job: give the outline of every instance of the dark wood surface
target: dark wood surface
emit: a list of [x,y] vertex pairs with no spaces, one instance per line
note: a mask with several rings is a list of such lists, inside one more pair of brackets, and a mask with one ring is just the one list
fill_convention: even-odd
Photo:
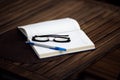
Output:
[[[101,3],[88,0],[10,0],[6,1],[4,0],[0,0],[0,68],[7,70],[21,76],[34,80],[60,80],[64,79],[69,76],[76,73],[76,72],[80,72],[87,68],[90,65],[97,61],[106,54],[113,48],[119,45],[120,43],[120,8],[112,5],[106,4]],[[42,60],[37,58],[37,57],[32,49],[28,46],[24,44],[26,38],[18,31],[17,27],[23,25],[35,23],[43,21],[61,18],[65,18],[63,17],[70,17],[76,19],[79,23],[81,27],[95,44],[96,45],[96,49],[91,51],[81,52],[73,54],[65,55]]]
[[97,76],[101,77],[107,80],[117,80],[118,79],[119,80],[120,78],[120,45],[119,45],[115,47],[110,50],[107,55],[100,60],[96,63],[89,67],[85,70],[87,73],[93,74]]

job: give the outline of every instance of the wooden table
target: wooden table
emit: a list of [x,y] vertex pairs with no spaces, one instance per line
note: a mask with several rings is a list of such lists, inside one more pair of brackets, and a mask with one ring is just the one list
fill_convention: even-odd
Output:
[[[109,50],[120,44],[120,8],[112,5],[92,1],[88,0],[10,0],[6,1],[4,0],[0,0],[0,68],[4,69],[11,72],[24,77],[28,79],[37,80],[62,80],[78,72],[82,71],[105,55]],[[24,44],[26,39],[23,35],[17,28],[18,26],[30,24],[48,20],[63,18],[66,17],[70,17],[76,19],[79,23],[81,27],[95,44],[96,45],[96,49],[91,51],[81,52],[71,54],[62,56],[44,59],[38,59],[38,58],[30,46]]]

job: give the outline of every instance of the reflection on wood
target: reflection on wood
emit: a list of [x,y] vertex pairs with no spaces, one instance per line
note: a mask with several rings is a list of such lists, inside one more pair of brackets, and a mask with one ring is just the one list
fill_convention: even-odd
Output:
[[[119,7],[114,6],[107,4],[103,4],[98,2],[94,2],[89,0],[12,0],[8,1],[2,0],[0,2],[0,38],[0,45],[1,43],[0,48],[1,48],[0,53],[2,54],[2,58],[0,58],[0,68],[5,69],[18,75],[25,77],[29,79],[38,80],[42,79],[43,80],[61,80],[71,75],[82,71],[105,55],[106,54],[113,48],[120,43],[120,32],[120,15],[120,11]],[[33,23],[54,19],[63,18],[65,17],[69,17],[73,18],[77,20],[81,26],[81,27],[87,34],[95,44],[96,46],[96,50],[91,51],[83,52],[67,55],[57,57],[43,60],[39,60],[34,54],[33,56],[34,52],[30,48],[29,50],[29,46],[24,46],[24,38],[20,39],[20,35],[16,34],[17,30],[16,28],[19,26]],[[9,38],[10,35],[14,35],[10,39],[12,43],[14,43],[13,47],[17,46],[18,47],[25,50],[19,51],[20,49],[16,48],[16,53],[12,50],[8,49],[8,53],[7,50],[8,46],[11,46],[6,43],[9,43],[10,45]],[[4,57],[2,53],[8,54],[13,53],[12,52],[20,55],[16,57],[12,57],[12,58],[7,60],[7,58],[4,59]],[[16,43],[15,39],[20,40],[20,43]],[[2,46],[3,47],[3,42],[7,44],[5,45],[3,50]],[[26,52],[30,52],[32,54],[30,54]],[[23,57],[20,56],[21,53]],[[10,55],[7,57],[11,57]],[[3,41],[6,40],[7,42]],[[22,61],[19,60],[22,59]],[[21,47],[23,46],[24,48]]]

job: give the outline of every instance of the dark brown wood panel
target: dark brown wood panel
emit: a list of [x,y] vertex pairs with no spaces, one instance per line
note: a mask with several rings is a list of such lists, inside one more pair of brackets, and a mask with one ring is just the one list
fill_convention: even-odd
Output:
[[[113,48],[119,45],[120,43],[120,12],[120,8],[112,5],[99,3],[100,2],[96,2],[89,0],[11,0],[7,1],[1,0],[0,3],[0,50],[0,68],[5,69],[9,71],[32,80],[62,80],[71,75],[82,71],[105,55]],[[61,18],[65,18],[63,17],[70,17],[76,19],[79,23],[81,27],[95,44],[96,45],[96,49],[91,51],[80,52],[61,56],[44,59],[38,59],[31,47],[24,44],[26,43],[24,43],[26,39],[20,32],[17,28],[18,26],[23,25],[35,23],[43,21]]]
[[108,80],[117,80],[118,76],[119,78],[120,72],[120,53],[119,55],[120,51],[120,45],[117,46],[113,48],[108,52],[110,54],[104,55],[106,56],[99,61],[93,65],[89,67],[86,71],[87,72],[91,74],[93,74],[101,77]]

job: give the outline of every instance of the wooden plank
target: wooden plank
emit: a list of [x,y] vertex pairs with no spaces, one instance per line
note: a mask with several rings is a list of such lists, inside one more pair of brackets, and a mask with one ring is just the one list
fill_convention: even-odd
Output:
[[112,48],[119,44],[119,40],[120,24],[120,14],[120,9],[116,7],[109,7],[109,5],[103,5],[84,0],[42,0],[44,1],[38,0],[35,1],[31,0],[27,1],[23,0],[18,1],[12,0],[12,2],[8,1],[9,2],[0,1],[0,7],[2,7],[0,11],[1,11],[0,16],[1,16],[0,21],[0,34],[2,34],[17,27],[17,26],[22,25],[39,22],[42,21],[54,19],[66,17],[71,17],[76,19],[80,24],[82,29],[83,29],[96,45],[96,50],[92,51],[83,52],[61,56],[43,61],[39,63],[30,63],[32,64],[25,63],[21,63],[5,61],[0,60],[0,68],[6,69],[19,75],[22,76],[26,77],[30,79],[37,80],[41,79],[44,80],[48,79],[49,80],[61,80],[79,71],[81,71],[91,64],[99,59],[106,54]]
[[[49,71],[51,68],[54,68],[56,65],[60,64],[62,61],[65,61],[66,59],[65,60],[61,60],[61,61],[60,60],[54,61],[54,62],[49,62],[49,64],[48,65],[47,64],[45,66],[43,66],[43,68],[40,67],[40,69],[39,70],[37,70],[38,73],[40,71],[40,73],[43,73]],[[92,9],[90,12],[93,11]],[[88,11],[88,10],[85,10],[85,11]],[[55,64],[56,62],[57,64]],[[52,65],[53,63],[54,65]],[[50,67],[49,65],[51,65]],[[32,66],[31,66],[32,67]],[[48,67],[49,66],[49,67]],[[47,68],[46,67],[47,67]],[[46,68],[46,69],[45,68]],[[42,71],[41,71],[42,70]],[[44,70],[44,71],[43,71]]]
[[[59,62],[58,60],[57,62]],[[42,65],[41,63],[40,65]],[[66,6],[66,5],[65,4],[65,6]],[[68,6],[68,5],[67,4],[67,6]],[[78,7],[78,6],[77,5],[77,7]],[[59,10],[59,9],[58,8],[58,10]],[[86,9],[86,11],[87,11],[87,10]],[[56,12],[55,11],[55,13],[56,13]],[[44,64],[44,63],[43,62],[43,64]],[[31,66],[30,65],[30,67],[31,67]]]
[[[43,66],[43,68],[40,67],[40,69],[36,71],[39,72],[40,74],[43,74],[56,66],[56,65],[58,65],[58,64],[60,65],[59,62],[60,62],[60,60],[57,60],[56,62],[51,62],[48,65],[46,64],[45,67]],[[106,30],[104,28],[108,28],[109,26],[108,25],[113,25],[117,23],[112,23],[112,24],[110,24],[109,23],[106,25],[97,30],[96,32],[97,32],[96,34],[98,35],[99,34],[99,32],[103,32],[100,29]],[[102,35],[104,35],[105,33],[100,35],[100,36],[103,37]],[[117,27],[112,30],[116,29]],[[111,31],[112,29],[110,29]],[[55,64],[57,62],[57,64]],[[108,32],[108,31],[105,31]],[[100,31],[98,32],[98,31]],[[47,68],[45,69],[45,68]],[[94,26],[94,25],[93,25]],[[98,34],[97,33],[98,33]],[[97,39],[97,38],[96,39]],[[99,38],[98,38],[99,39]],[[54,65],[53,65],[54,64]],[[41,71],[42,70],[42,71]]]
[[3,61],[1,58],[0,61],[0,68],[1,68],[13,73],[26,78],[32,80],[49,80],[47,78],[43,77],[43,76],[36,73],[31,72],[25,69],[20,67],[20,66],[13,65],[11,61]]
[[110,54],[107,55],[99,61],[91,66],[92,67],[87,67],[89,68],[85,71],[87,72],[101,77],[107,79],[112,80],[116,80],[118,77],[120,69],[120,62],[119,64],[120,60],[119,57],[120,59],[119,51],[120,53],[120,48],[119,50],[120,46],[120,45],[118,45],[112,49],[108,52]]
[[[115,29],[110,28],[110,30],[108,29],[108,31],[104,27],[108,27],[108,26],[103,26],[93,31],[96,31],[96,33],[98,33],[98,34],[96,34],[96,36],[91,35],[92,36],[95,38],[98,35],[100,31],[103,32],[105,29],[107,33],[101,34],[101,36],[102,36],[101,39],[102,39],[102,37],[104,37],[105,35],[108,35],[109,33],[111,33],[110,31]],[[105,23],[108,24],[112,26],[113,25],[116,26],[115,28],[116,28],[116,30],[119,29],[119,27],[116,27],[119,26],[119,23],[117,24],[116,23],[113,24],[113,23],[110,23],[110,24],[109,23]],[[103,29],[103,31],[100,30],[100,29]],[[94,40],[95,41],[97,38]],[[111,32],[114,33],[114,32]],[[56,70],[58,70],[56,69]],[[117,25],[117,26],[116,25]],[[96,31],[97,30],[97,31]],[[99,31],[99,32],[98,31]],[[119,32],[119,31],[118,31]],[[103,36],[102,36],[103,35]],[[106,36],[107,37],[107,36]],[[92,38],[92,37],[91,37]],[[104,40],[103,40],[104,41]],[[101,41],[100,41],[101,42]],[[58,67],[58,66],[57,67]],[[52,72],[51,73],[52,73]]]
[[[110,33],[112,34],[104,38],[106,40],[101,40],[98,42],[96,44],[97,49],[89,54],[90,55],[87,55],[83,57],[82,58],[82,59],[77,56],[81,56],[81,54],[78,54],[72,57],[67,61],[63,62],[61,65],[57,66],[56,67],[45,74],[47,77],[48,75],[50,79],[51,77],[53,80],[57,79],[55,78],[61,79],[62,76],[65,76],[63,77],[67,76],[68,72],[70,74],[71,72],[71,74],[75,71],[77,70],[82,71],[80,70],[85,69],[85,65],[86,67],[91,64],[93,63],[90,63],[91,61],[98,58],[103,56],[104,55],[105,55],[105,53],[111,49],[111,48],[119,43],[118,40],[120,40],[120,37],[118,37],[119,34],[118,33],[120,30],[120,28],[117,32],[116,30],[116,33]],[[94,56],[94,58],[91,58],[91,56]],[[82,65],[81,67],[78,65]],[[102,54],[103,53],[104,51],[104,54]],[[101,43],[103,44],[100,44]]]
[[[7,12],[6,14],[10,13],[8,14],[10,14],[10,16],[6,18],[5,16],[3,16],[3,18],[0,20],[2,21],[4,17],[5,19],[6,21],[7,19],[7,21],[2,23],[2,24],[0,25],[5,27],[0,29],[1,31],[0,32],[3,33],[2,31],[6,32],[4,31],[8,30],[7,31],[14,28],[18,26],[18,22],[19,23],[24,20],[32,16],[38,12],[49,9],[51,6],[52,8],[52,4],[54,3],[51,3],[51,0],[47,0],[43,1],[42,2],[40,6],[39,4],[41,1],[39,0],[39,3],[38,1],[34,1],[34,2],[33,4],[33,0],[29,1],[31,2],[28,1],[21,5],[19,8],[19,5],[17,10],[16,8],[16,12],[15,10],[11,15],[11,13]],[[8,21],[8,19],[11,18],[13,19],[11,19]],[[58,2],[57,0],[53,2]],[[11,27],[12,28],[9,27],[10,25]],[[3,14],[4,15],[6,13]],[[2,16],[2,14],[0,15]],[[47,6],[44,6],[45,5]],[[11,16],[12,14],[12,17]]]

